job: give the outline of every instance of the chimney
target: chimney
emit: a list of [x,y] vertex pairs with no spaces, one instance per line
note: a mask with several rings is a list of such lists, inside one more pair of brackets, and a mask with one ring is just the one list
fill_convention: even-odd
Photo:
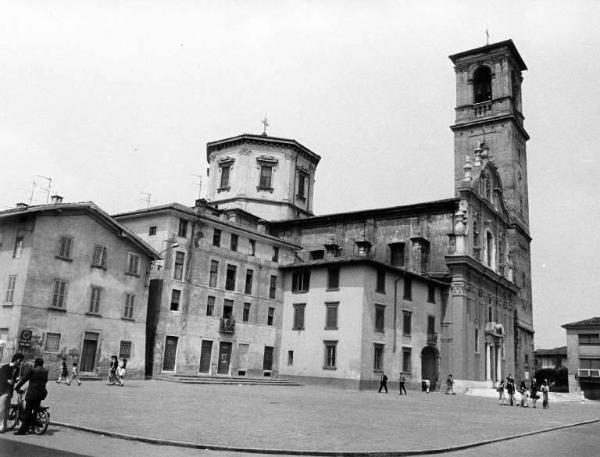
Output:
[[29,206],[25,203],[23,202],[19,202],[17,203],[16,204],[16,208],[21,209],[27,209],[28,207]]
[[51,203],[54,204],[59,204],[63,202],[63,197],[59,195],[52,195],[51,198]]

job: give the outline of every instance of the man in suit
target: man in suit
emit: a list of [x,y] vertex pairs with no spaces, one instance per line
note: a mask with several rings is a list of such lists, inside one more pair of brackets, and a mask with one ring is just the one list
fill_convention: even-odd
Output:
[[19,369],[24,356],[20,352],[13,355],[11,362],[0,366],[0,433],[6,432],[7,422],[14,385],[19,374]]
[[42,400],[46,399],[47,393],[46,386],[48,379],[48,370],[43,366],[44,362],[42,358],[36,358],[33,366],[17,384],[14,389],[20,393],[20,388],[24,383],[29,382],[28,388],[25,398],[26,403],[25,412],[25,418],[21,424],[21,427],[14,433],[18,435],[26,434],[30,428],[34,426],[36,421],[36,417]]

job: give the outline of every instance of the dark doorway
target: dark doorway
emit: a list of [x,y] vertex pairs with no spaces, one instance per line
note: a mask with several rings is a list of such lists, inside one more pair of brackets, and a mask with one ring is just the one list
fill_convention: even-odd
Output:
[[232,347],[232,343],[226,342],[221,342],[219,349],[218,374],[229,374],[229,369],[231,357]]
[[421,376],[423,380],[428,379],[431,381],[431,389],[434,390],[438,382],[439,375],[438,370],[438,352],[435,348],[431,347],[427,347],[422,350],[421,355],[421,362],[422,372]]
[[199,371],[201,373],[210,373],[211,359],[213,341],[203,340],[201,348],[200,364]]
[[178,342],[178,337],[172,336],[167,336],[165,341],[165,345],[162,371],[175,371],[176,359],[177,348]]
[[86,332],[84,338],[82,354],[81,366],[80,370],[83,372],[94,372],[99,335],[98,333],[90,332]]
[[263,366],[263,370],[266,371],[270,371],[272,370],[273,358],[273,347],[265,346],[264,353]]

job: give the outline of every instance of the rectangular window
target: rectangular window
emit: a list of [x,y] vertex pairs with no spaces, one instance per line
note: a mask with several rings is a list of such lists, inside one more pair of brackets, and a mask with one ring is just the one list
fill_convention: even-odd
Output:
[[67,282],[56,279],[53,283],[53,291],[52,296],[51,307],[60,308],[64,308],[65,306],[66,290],[67,286]]
[[58,257],[60,257],[66,259],[71,259],[73,238],[69,237],[61,237],[60,241],[59,242],[58,253]]
[[389,245],[390,249],[390,265],[398,267],[405,267],[405,243],[393,243]]
[[260,173],[259,188],[264,189],[272,189],[272,166],[268,165],[261,165],[260,169]]
[[217,287],[218,271],[219,262],[214,260],[211,261],[209,280],[209,286],[212,287]]
[[478,353],[480,352],[479,339],[479,329],[475,329],[475,342],[474,340],[475,346],[475,352]]
[[331,302],[325,304],[326,308],[326,315],[325,330],[338,330],[338,308],[339,302]]
[[294,351],[290,350],[288,351],[287,364],[288,366],[292,366],[293,365],[294,355]]
[[256,250],[256,241],[251,239],[249,241],[249,255],[251,256],[255,256]]
[[17,275],[9,275],[8,278],[8,283],[5,296],[5,301],[9,303],[12,303],[14,298],[14,292],[16,283]]
[[304,322],[305,310],[306,304],[295,304],[293,305],[294,309],[294,313],[293,330],[303,330],[304,328]]
[[132,342],[130,341],[120,341],[119,353],[119,357],[129,359],[131,356],[131,352]]
[[178,237],[186,238],[187,236],[188,225],[188,221],[180,218],[179,222],[178,233]]
[[214,314],[215,298],[214,296],[208,296],[207,299],[206,314],[207,316],[211,316]]
[[102,291],[101,287],[91,286],[91,291],[89,309],[89,313],[95,314],[99,314],[100,304]]
[[299,293],[308,292],[310,287],[310,271],[308,270],[297,271],[297,272],[293,273],[292,278],[292,292]]
[[185,257],[185,253],[180,251],[177,251],[175,257],[174,269],[173,278],[176,280],[180,280],[180,282],[183,278],[183,272]]
[[250,313],[251,307],[251,303],[246,303],[248,302],[244,303],[243,313],[242,320],[244,322],[248,322],[249,320]]
[[231,318],[233,317],[234,309],[234,301],[229,299],[225,299],[224,301],[223,312],[223,317],[227,319]]
[[327,288],[331,290],[335,290],[339,289],[339,284],[340,268],[338,267],[332,267],[328,269],[328,281]]
[[600,335],[598,334],[579,334],[579,344],[582,345],[600,345]]
[[173,289],[171,298],[170,309],[172,311],[179,311],[179,307],[180,301],[181,291],[176,289]]
[[213,246],[220,247],[221,243],[221,230],[215,228],[213,231],[213,238],[212,242]]
[[140,259],[139,255],[131,253],[128,253],[127,269],[127,273],[131,275],[139,275]]
[[123,313],[123,317],[127,319],[133,319],[134,309],[135,299],[135,295],[133,294],[126,294],[126,296],[124,308]]
[[239,238],[237,234],[231,234],[230,241],[230,250],[235,251],[237,251],[238,247],[238,240]]
[[148,235],[151,236],[155,236],[157,232],[157,227],[155,226],[150,226],[149,229]]
[[325,251],[321,249],[319,250],[314,250],[310,252],[311,260],[319,260],[324,259],[324,255]]
[[435,286],[431,284],[429,284],[428,287],[428,302],[433,303],[435,303]]
[[337,345],[337,341],[324,341],[324,369],[336,369]]
[[411,348],[403,347],[402,351],[403,355],[402,368],[403,373],[411,373],[412,362],[411,359]]
[[107,247],[99,244],[97,244],[94,249],[92,264],[93,267],[106,268]]
[[224,165],[220,167],[221,169],[221,173],[220,188],[222,189],[229,188],[230,166],[231,165]]
[[253,274],[253,270],[249,269],[247,269],[245,283],[245,292],[243,292],[247,295],[251,295],[252,293]]
[[385,293],[385,270],[381,268],[380,267],[377,271],[377,273],[376,292],[383,293]]
[[268,326],[272,326],[274,321],[274,316],[275,308],[273,307],[269,307],[268,309],[267,324]]
[[227,267],[226,276],[226,280],[225,289],[227,290],[234,291],[235,289],[236,278],[237,268],[235,265],[232,265],[228,264]]
[[383,371],[383,363],[384,345],[382,344],[374,344],[374,359],[373,370],[376,371]]
[[580,358],[579,361],[580,365],[579,369],[600,369],[600,359],[582,358]]
[[406,300],[412,300],[412,278],[405,275],[404,280],[404,289],[403,298]]
[[274,262],[278,262],[279,258],[279,248],[277,247],[273,247],[273,251],[272,260]]
[[375,307],[375,331],[382,332],[384,331],[385,319],[385,307],[384,305],[376,304]]
[[275,299],[276,297],[277,283],[277,276],[273,275],[270,276],[269,296],[270,299]]
[[412,317],[412,313],[409,311],[403,311],[403,335],[410,336],[411,334],[411,327],[412,327],[411,323]]
[[299,170],[298,175],[298,192],[297,197],[300,199],[305,200],[307,196],[308,182],[308,175],[305,173]]
[[61,334],[59,333],[47,333],[46,336],[46,340],[45,351],[48,352],[59,352]]
[[22,253],[23,245],[23,236],[17,236],[15,240],[15,243],[13,251],[13,258],[20,258]]
[[427,330],[428,338],[436,333],[435,330],[435,316],[433,315],[428,315],[427,326]]

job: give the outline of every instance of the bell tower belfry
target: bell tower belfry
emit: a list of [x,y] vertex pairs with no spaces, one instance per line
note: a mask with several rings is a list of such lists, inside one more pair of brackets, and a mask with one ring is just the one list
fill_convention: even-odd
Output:
[[[454,137],[455,193],[461,200],[460,224],[466,223],[464,233],[467,240],[464,265],[474,261],[484,267],[485,274],[496,274],[497,284],[503,285],[505,292],[498,294],[486,288],[487,281],[473,268],[467,276],[471,281],[468,287],[479,292],[468,299],[482,306],[493,306],[484,330],[486,338],[486,381],[497,364],[497,372],[511,373],[525,380],[533,368],[533,327],[528,185],[526,142],[530,139],[524,127],[522,96],[522,72],[528,69],[512,40],[505,40],[449,56],[455,67],[456,81],[456,95],[455,122],[451,127]],[[501,334],[509,354],[493,355],[499,349],[489,322],[511,324]],[[460,257],[449,257],[453,272],[459,271]],[[504,303],[494,310],[494,303]],[[459,282],[462,278],[456,276],[453,281]],[[460,297],[456,297],[456,303],[460,303]]]
[[502,181],[504,195],[512,220],[528,234],[529,228],[526,143],[530,136],[525,132],[521,92],[522,72],[528,69],[511,39],[449,56],[455,66],[456,80],[456,115],[455,124],[451,127],[455,137],[455,178],[457,183],[463,179],[464,173],[463,168],[466,156],[473,158],[474,152],[483,143],[499,173]]

